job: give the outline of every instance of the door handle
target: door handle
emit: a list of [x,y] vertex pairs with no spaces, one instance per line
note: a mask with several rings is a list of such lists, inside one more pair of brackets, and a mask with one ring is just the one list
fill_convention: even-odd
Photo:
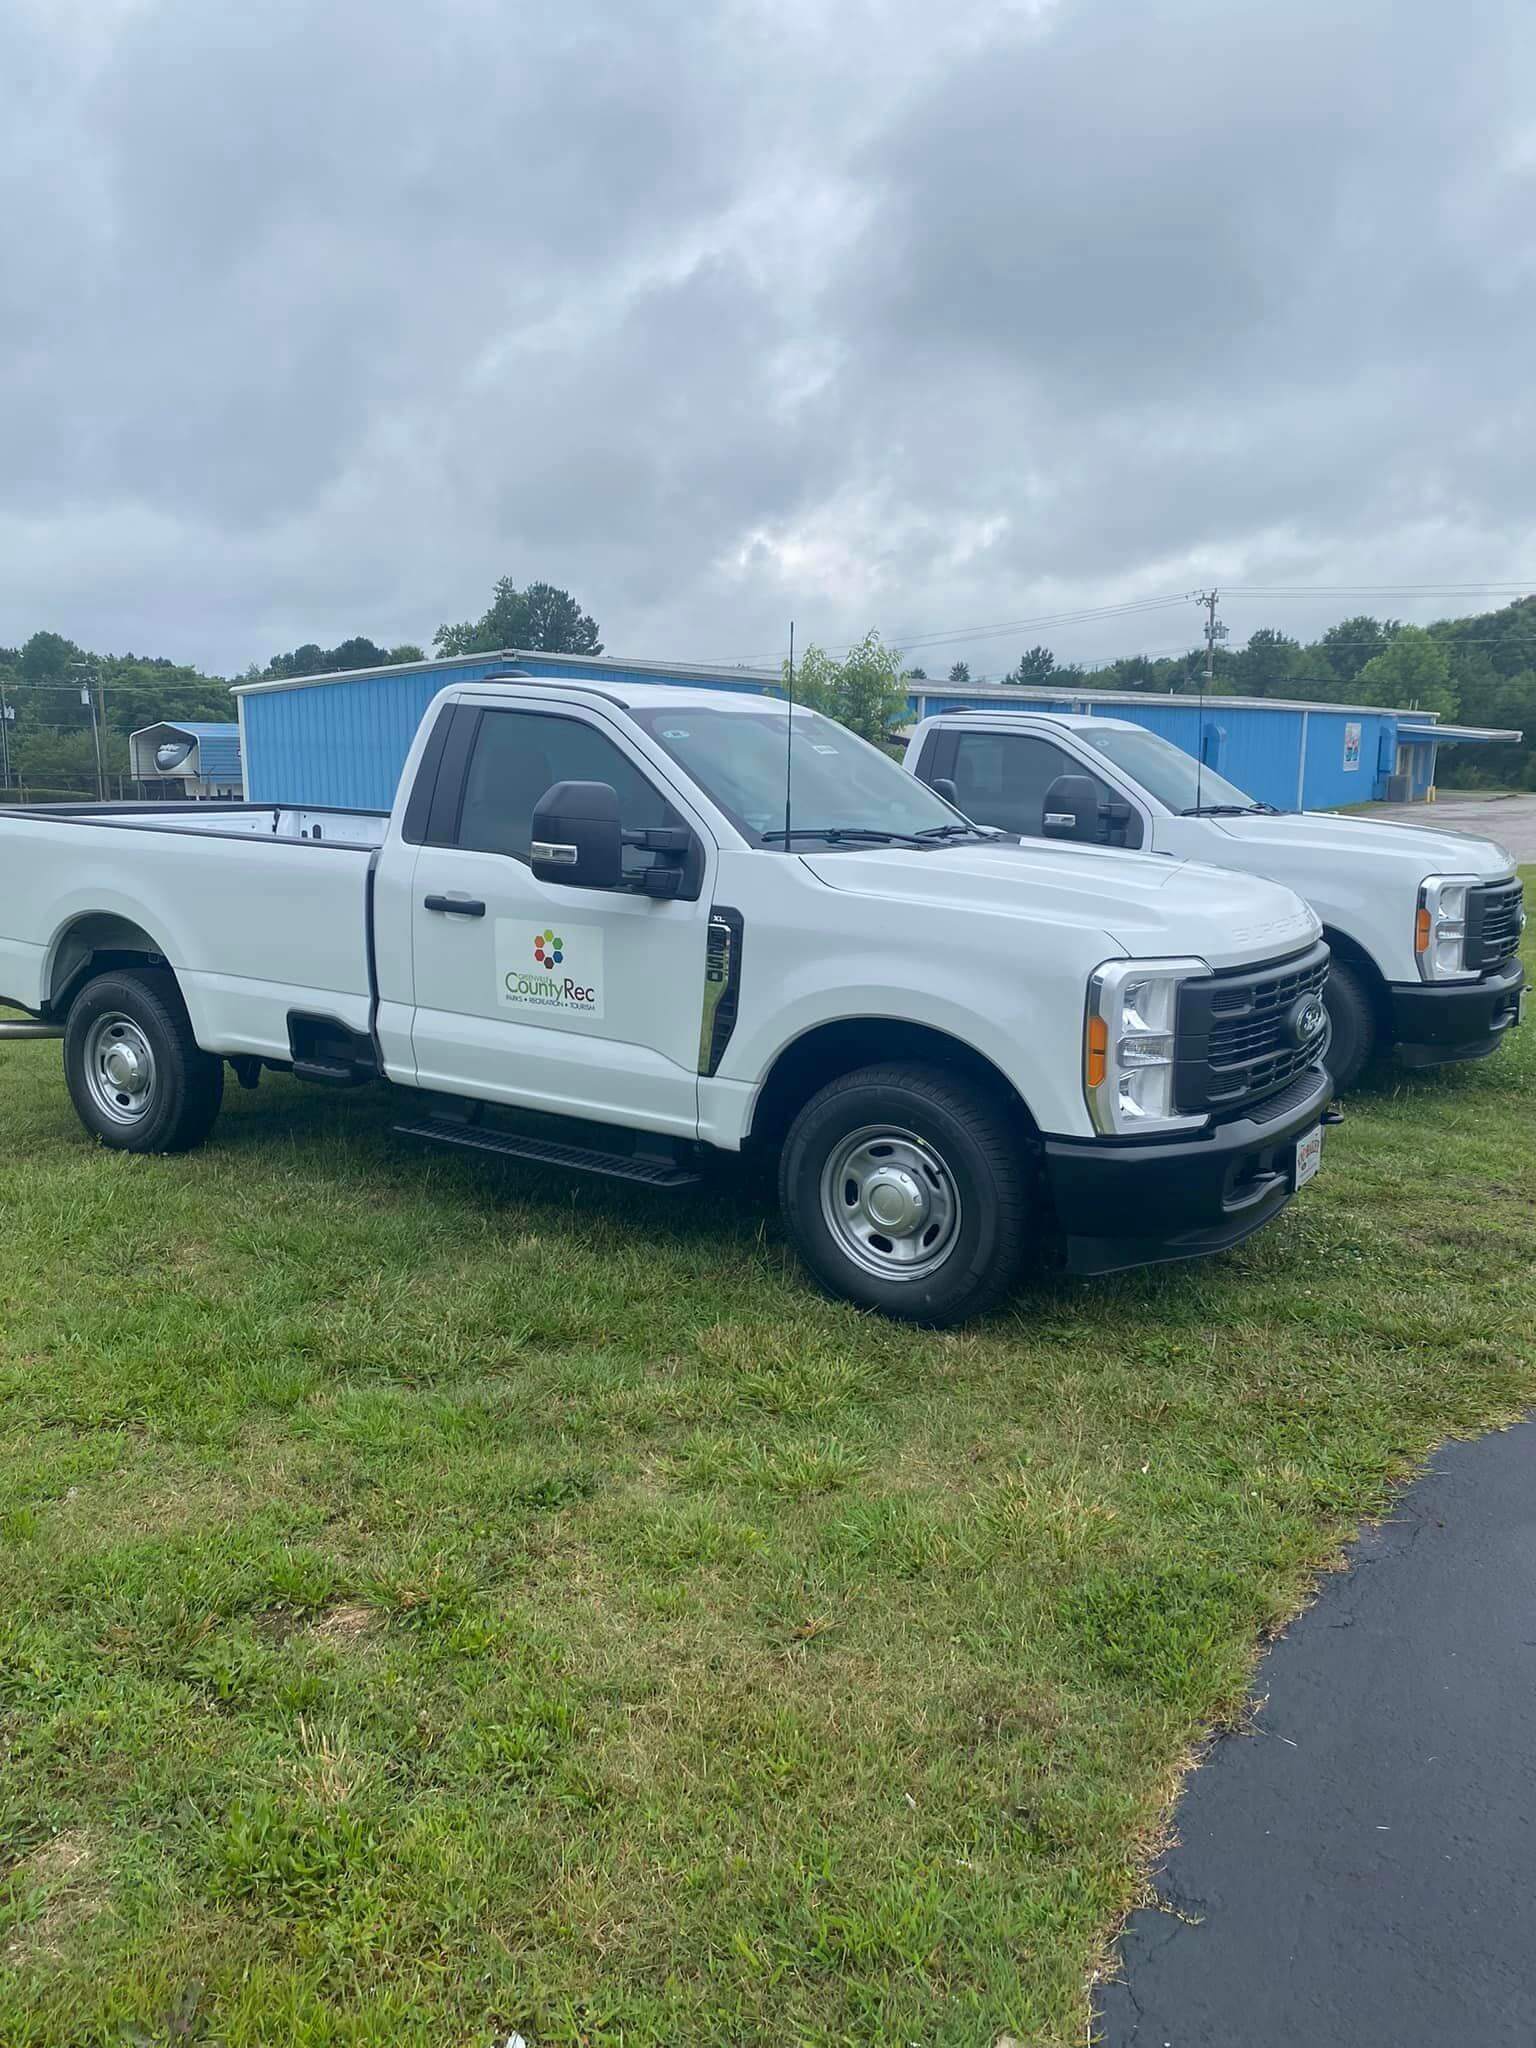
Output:
[[430,894],[424,898],[424,906],[428,911],[471,918],[481,918],[487,913],[484,901],[467,897]]

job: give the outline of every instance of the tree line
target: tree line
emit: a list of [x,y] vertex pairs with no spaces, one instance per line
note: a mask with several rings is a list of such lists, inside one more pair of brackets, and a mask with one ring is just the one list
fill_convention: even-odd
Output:
[[[1277,628],[1258,628],[1238,649],[1219,642],[1214,649],[1212,690],[1224,694],[1416,709],[1439,713],[1440,720],[1522,731],[1521,742],[1448,749],[1440,755],[1437,774],[1445,786],[1536,788],[1536,596],[1527,596],[1492,611],[1439,620],[1424,628],[1359,613],[1341,620],[1312,642],[1301,642]],[[1192,694],[1204,687],[1205,649],[1170,657],[1127,656],[1089,672],[1056,662],[1049,649],[1036,646],[1001,681],[1018,685]]]
[[[1445,751],[1437,771],[1445,786],[1536,788],[1536,595],[1499,608],[1418,627],[1357,613],[1305,644],[1276,628],[1258,628],[1241,647],[1216,644],[1211,687],[1216,693],[1423,709],[1449,720],[1523,731],[1522,742]],[[236,716],[230,681],[160,657],[92,653],[53,631],[39,631],[18,647],[0,647],[0,696],[4,703],[0,801],[25,791],[44,800],[96,791],[94,705],[109,792],[115,793],[128,775],[128,734],[158,721],[231,722]],[[905,716],[910,684],[928,677],[873,631],[838,656],[813,644],[796,664],[795,695],[872,739],[886,739]],[[518,647],[588,655],[603,652],[598,623],[567,590],[540,581],[521,586],[504,576],[479,619],[439,627],[432,642],[442,656]],[[1091,670],[1058,659],[1047,646],[1028,647],[1002,682],[1075,693],[1094,689],[1194,695],[1204,685],[1205,649],[1174,656],[1129,655]],[[388,648],[361,634],[330,647],[310,642],[249,667],[237,681],[285,679],[423,660],[423,648],[406,642]],[[949,679],[962,687],[973,679],[963,659],[949,669]]]
[[[158,722],[235,722],[237,712],[230,681],[162,657],[94,653],[56,632],[44,630],[15,647],[0,646],[0,802],[29,796],[43,801],[97,793],[98,744],[108,794],[131,793],[128,735]],[[564,589],[537,580],[521,588],[506,576],[494,585],[490,607],[476,620],[438,628],[433,644],[441,655],[519,647],[554,652],[601,653],[597,624]],[[407,642],[387,647],[359,634],[328,647],[309,642],[248,667],[235,681],[280,680],[424,661],[424,648]]]

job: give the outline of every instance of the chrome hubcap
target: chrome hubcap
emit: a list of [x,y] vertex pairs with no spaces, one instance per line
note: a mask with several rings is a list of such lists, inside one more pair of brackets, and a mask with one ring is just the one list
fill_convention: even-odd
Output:
[[96,1020],[89,1031],[84,1060],[85,1081],[94,1103],[105,1117],[122,1125],[141,1121],[152,1105],[156,1074],[153,1050],[138,1023],[121,1013],[109,1013]]
[[871,1125],[842,1138],[827,1160],[821,1179],[822,1216],[841,1251],[863,1270],[891,1279],[916,1280],[930,1273],[951,1254],[958,1234],[961,1210],[958,1188],[945,1160],[929,1142],[906,1130]]

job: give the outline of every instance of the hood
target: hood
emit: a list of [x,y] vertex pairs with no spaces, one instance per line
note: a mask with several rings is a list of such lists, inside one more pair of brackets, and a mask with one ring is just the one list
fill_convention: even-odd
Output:
[[1239,872],[1161,856],[1106,849],[997,842],[955,845],[930,851],[897,847],[800,855],[803,865],[829,888],[897,904],[920,901],[945,908],[1016,917],[1100,933],[1131,956],[1199,955],[1215,967],[1240,966],[1296,950],[1316,940],[1322,928],[1314,912],[1286,886]]
[[1515,873],[1514,855],[1492,839],[1412,823],[1376,820],[1327,812],[1304,812],[1275,815],[1259,814],[1208,819],[1204,822],[1255,851],[1269,846],[1281,853],[1324,853],[1347,859],[1366,856],[1398,859],[1414,867],[1414,884],[1430,873],[1470,874],[1484,880],[1503,879]]

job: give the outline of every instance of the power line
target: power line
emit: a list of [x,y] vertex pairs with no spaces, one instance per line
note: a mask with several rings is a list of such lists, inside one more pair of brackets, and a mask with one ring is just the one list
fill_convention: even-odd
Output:
[[1526,581],[1513,583],[1464,583],[1456,584],[1410,583],[1394,585],[1346,586],[1244,586],[1229,583],[1226,587],[1230,593],[1246,595],[1320,595],[1331,596],[1459,593],[1516,593],[1522,595],[1536,594],[1536,577]]

